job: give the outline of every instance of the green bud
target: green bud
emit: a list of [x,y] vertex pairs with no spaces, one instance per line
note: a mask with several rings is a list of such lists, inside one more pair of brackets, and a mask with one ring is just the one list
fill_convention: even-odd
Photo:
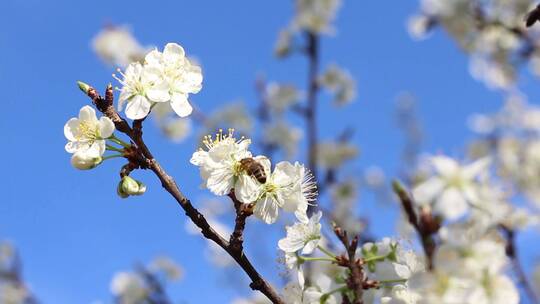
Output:
[[133,195],[140,195],[144,194],[146,190],[146,186],[141,182],[134,179],[129,176],[124,176],[120,182],[117,188],[117,194],[122,198],[126,198]]
[[79,153],[74,153],[71,159],[71,165],[76,168],[82,170],[87,170],[92,169],[98,166],[103,161],[102,157],[89,157],[83,154]]
[[77,83],[79,87],[80,90],[82,91],[86,94],[88,94],[89,89],[91,88],[90,85],[87,84],[81,81],[77,81]]

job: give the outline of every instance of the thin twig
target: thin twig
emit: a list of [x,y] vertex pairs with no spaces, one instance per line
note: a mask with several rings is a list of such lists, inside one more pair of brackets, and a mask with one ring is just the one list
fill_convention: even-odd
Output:
[[251,279],[250,287],[254,290],[258,290],[262,293],[275,304],[284,304],[284,302],[279,296],[272,286],[260,275],[243,252],[235,250],[229,246],[229,242],[217,233],[210,225],[204,216],[194,207],[190,201],[181,191],[171,176],[167,174],[152,154],[146,145],[142,137],[142,121],[135,121],[133,128],[119,115],[113,105],[112,86],[108,85],[106,98],[101,97],[94,88],[89,87],[85,90],[87,94],[92,100],[97,109],[112,120],[115,123],[116,129],[128,136],[138,148],[141,155],[141,167],[150,169],[158,178],[161,182],[164,189],[170,193],[194,224],[199,227],[203,236],[214,242],[226,251],[237,263]]
[[364,274],[362,266],[363,263],[361,259],[356,259],[356,252],[359,240],[358,236],[355,236],[350,242],[346,231],[335,225],[334,231],[339,240],[341,241],[347,252],[347,256],[339,256],[336,258],[338,261],[338,266],[347,267],[350,271],[346,280],[347,286],[354,294],[354,299],[349,299],[344,295],[344,303],[359,304],[363,304],[363,291],[364,287],[369,287],[364,285],[366,282],[370,288],[373,283],[371,281],[367,281]]
[[505,235],[507,240],[506,253],[511,260],[513,264],[513,268],[516,275],[519,283],[521,284],[531,303],[532,304],[539,304],[539,300],[531,284],[528,279],[519,259],[518,250],[515,239],[516,235],[515,231],[506,227],[501,225],[501,228]]

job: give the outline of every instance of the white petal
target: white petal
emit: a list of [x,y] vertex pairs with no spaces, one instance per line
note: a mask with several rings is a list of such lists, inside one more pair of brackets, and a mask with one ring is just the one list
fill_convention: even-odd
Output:
[[445,186],[445,184],[443,180],[437,177],[431,177],[413,189],[412,193],[414,199],[416,203],[420,204],[424,204],[429,203],[442,191]]
[[65,146],[65,150],[69,153],[74,153],[79,149],[78,144],[77,142],[68,142]]
[[485,157],[480,159],[479,159],[463,168],[462,172],[464,177],[468,179],[472,179],[488,169],[491,163],[491,158],[489,157]]
[[113,133],[115,129],[115,125],[110,118],[104,116],[100,118],[99,122],[99,126],[100,134],[102,138],[109,138]]
[[207,181],[207,188],[213,193],[217,195],[221,196],[229,194],[234,185],[234,176],[231,170],[227,168],[215,169],[217,170],[212,171]]
[[251,203],[255,201],[259,195],[261,186],[254,178],[245,174],[239,176],[237,181],[234,187],[235,189],[235,194],[237,198],[240,202],[247,203]]
[[178,44],[174,43],[168,43],[165,47],[163,52],[164,60],[167,61],[174,61],[182,59],[185,57],[185,52],[183,48]]
[[150,65],[159,65],[161,60],[162,54],[156,49],[154,49],[145,56],[145,61]]
[[147,116],[150,111],[151,104],[145,97],[138,95],[136,95],[128,102],[125,111],[127,117],[133,120],[137,119],[141,119]]
[[76,141],[76,139],[78,132],[79,123],[79,119],[75,118],[72,118],[65,124],[64,129],[64,134],[66,138],[70,141]]
[[91,107],[87,105],[81,108],[79,114],[79,120],[86,121],[97,121],[97,118],[95,110]]
[[317,238],[316,240],[312,240],[308,242],[307,243],[303,249],[302,252],[302,254],[311,254],[317,246],[319,241]]
[[434,211],[442,215],[449,220],[454,220],[460,217],[466,213],[468,209],[468,205],[463,196],[457,189],[453,188],[447,188],[441,195],[437,200],[434,207]]
[[254,214],[259,218],[263,220],[265,223],[270,224],[274,223],[277,219],[278,215],[278,206],[274,201],[273,199],[265,197],[257,202],[254,210]]
[[192,111],[192,108],[187,99],[187,95],[179,93],[174,93],[171,97],[171,106],[176,113],[178,115],[181,117],[185,117],[190,115]]
[[169,89],[168,85],[164,80],[160,80],[150,88],[146,90],[146,94],[149,99],[154,102],[166,102],[170,100]]
[[436,156],[431,158],[431,162],[437,172],[441,175],[447,177],[454,176],[457,172],[459,169],[459,164],[453,159],[449,157],[445,156]]

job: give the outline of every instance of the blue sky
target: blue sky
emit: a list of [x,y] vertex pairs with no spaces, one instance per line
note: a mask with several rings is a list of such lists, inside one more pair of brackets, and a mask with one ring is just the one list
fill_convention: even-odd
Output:
[[[146,196],[120,201],[115,192],[120,162],[112,161],[89,172],[76,171],[69,165],[69,156],[64,150],[63,124],[89,101],[77,90],[75,80],[83,80],[101,88],[111,81],[111,68],[101,63],[90,49],[90,39],[107,23],[130,25],[138,39],[144,43],[161,46],[168,42],[178,42],[184,46],[188,54],[196,56],[204,67],[204,89],[191,99],[205,112],[211,112],[224,102],[240,99],[251,105],[255,105],[254,79],[262,73],[267,79],[305,84],[306,63],[304,58],[296,57],[281,61],[272,57],[272,50],[278,31],[287,25],[292,15],[292,1],[131,1],[5,0],[0,2],[0,47],[0,84],[4,114],[0,122],[3,169],[0,179],[2,194],[0,206],[0,238],[9,239],[19,248],[24,262],[24,275],[43,303],[89,303],[95,300],[110,301],[108,287],[111,276],[117,270],[128,269],[137,261],[146,262],[158,254],[168,254],[185,267],[187,279],[171,287],[173,297],[192,303],[223,303],[238,295],[248,292],[247,284],[235,289],[222,287],[227,278],[209,266],[202,254],[205,242],[184,232],[185,218],[149,172],[137,172],[136,176],[148,184]],[[334,62],[349,69],[358,82],[358,100],[345,110],[332,110],[328,96],[322,95],[321,138],[328,138],[346,126],[354,126],[357,130],[354,140],[363,152],[355,168],[379,165],[390,175],[396,174],[402,140],[392,117],[396,96],[403,91],[411,91],[418,99],[419,112],[427,135],[424,150],[431,152],[443,151],[460,157],[463,144],[471,135],[466,126],[466,119],[471,113],[495,111],[503,102],[502,94],[488,90],[469,76],[466,58],[443,32],[436,32],[431,39],[421,42],[411,41],[405,29],[406,18],[416,11],[417,1],[397,1],[391,5],[386,1],[345,1],[336,24],[338,35],[322,39],[322,66]],[[166,141],[152,125],[148,124],[145,134],[148,144],[169,172],[176,177],[184,192],[195,200],[204,196],[205,192],[198,190],[198,171],[187,162],[196,145],[193,138],[179,145]],[[540,95],[536,80],[524,76],[520,86],[532,100]],[[379,213],[375,227],[382,227],[389,218]],[[277,268],[272,266],[264,269],[269,276],[276,278]],[[530,249],[523,254],[530,259],[535,256]],[[266,253],[274,263],[275,252]],[[381,228],[379,235],[392,232]],[[382,211],[392,213],[390,206]],[[256,244],[247,250],[256,251]],[[371,200],[368,194],[361,199]]]

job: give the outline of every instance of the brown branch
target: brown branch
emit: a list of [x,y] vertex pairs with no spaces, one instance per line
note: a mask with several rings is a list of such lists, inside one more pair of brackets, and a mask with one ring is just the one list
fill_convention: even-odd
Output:
[[235,225],[234,230],[230,237],[229,243],[229,247],[233,250],[237,252],[242,253],[243,249],[243,230],[244,232],[247,217],[253,214],[254,203],[246,204],[242,203],[238,201],[233,190],[229,195],[233,202],[235,207],[236,213]]
[[433,270],[433,258],[436,247],[434,236],[440,228],[440,224],[438,220],[434,218],[430,211],[426,210],[422,210],[419,217],[413,207],[414,203],[412,198],[402,185],[398,181],[394,180],[392,184],[394,192],[395,192],[399,199],[410,224],[413,226],[417,233],[421,242],[428,264],[428,269]]
[[[316,180],[318,180],[317,155],[317,147],[318,143],[317,130],[317,95],[319,88],[318,82],[319,58],[319,37],[312,33],[306,33],[308,43],[306,49],[306,53],[308,57],[309,61],[308,86],[307,101],[307,106],[305,110],[306,125],[308,138],[308,166]],[[313,213],[316,209],[315,204],[308,207],[308,213]]]
[[347,252],[347,256],[342,255],[337,257],[338,265],[348,268],[350,271],[346,280],[347,287],[354,293],[354,299],[349,299],[344,294],[344,303],[359,304],[363,304],[363,300],[362,297],[364,288],[370,287],[373,283],[365,278],[362,266],[363,264],[362,259],[356,259],[356,252],[358,245],[358,236],[356,236],[349,242],[347,232],[337,226],[334,227],[334,232],[345,248]]
[[204,216],[195,208],[187,197],[182,193],[172,177],[168,175],[151,153],[144,141],[142,137],[142,120],[138,120],[134,121],[133,128],[120,116],[114,107],[113,102],[112,87],[110,84],[107,88],[106,98],[101,97],[94,88],[84,84],[79,83],[80,88],[87,93],[98,110],[108,117],[114,122],[116,129],[128,136],[133,142],[139,150],[141,157],[141,167],[150,169],[158,178],[161,182],[164,189],[170,193],[194,224],[199,227],[203,236],[208,239],[213,241],[227,252],[237,263],[251,279],[250,287],[261,292],[275,304],[284,304],[284,302],[279,296],[272,286],[260,275],[243,252],[235,250],[230,246],[228,241],[218,234],[210,225]]
[[515,231],[505,226],[501,225],[500,227],[505,235],[507,241],[506,248],[506,254],[511,260],[513,264],[513,268],[516,275],[519,283],[521,284],[531,303],[532,304],[538,304],[539,300],[531,284],[528,279],[526,274],[520,262],[515,239],[516,235]]

